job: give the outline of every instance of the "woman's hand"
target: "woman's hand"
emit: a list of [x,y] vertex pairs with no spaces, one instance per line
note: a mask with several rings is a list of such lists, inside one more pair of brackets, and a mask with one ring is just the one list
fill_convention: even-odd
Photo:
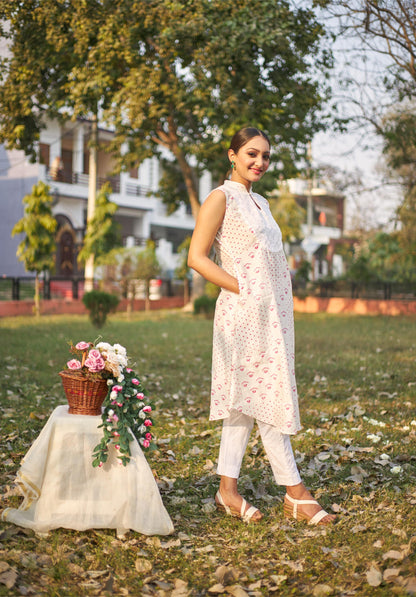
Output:
[[226,204],[225,194],[219,190],[215,190],[210,194],[202,205],[197,219],[190,246],[188,257],[188,266],[200,273],[205,279],[221,287],[239,294],[239,288],[237,279],[226,272],[216,264],[208,257],[217,232],[221,225],[225,214]]

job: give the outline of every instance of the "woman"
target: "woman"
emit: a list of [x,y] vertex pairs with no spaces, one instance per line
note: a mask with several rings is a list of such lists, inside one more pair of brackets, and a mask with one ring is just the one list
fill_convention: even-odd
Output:
[[[190,246],[188,264],[205,278],[222,288],[217,301],[214,325],[211,404],[210,420],[224,419],[217,472],[221,477],[220,486],[215,498],[218,508],[245,521],[260,521],[262,513],[238,494],[237,485],[241,464],[255,419],[277,483],[285,485],[284,512],[286,516],[305,520],[310,524],[329,524],[335,517],[325,512],[313,498],[300,479],[289,438],[300,429],[294,366],[294,324],[290,274],[283,250],[281,232],[270,212],[267,200],[250,189],[264,175],[270,163],[270,141],[265,133],[253,127],[247,127],[234,134],[228,153],[232,171],[230,180],[211,192],[201,207]],[[218,265],[208,257],[214,243]]]

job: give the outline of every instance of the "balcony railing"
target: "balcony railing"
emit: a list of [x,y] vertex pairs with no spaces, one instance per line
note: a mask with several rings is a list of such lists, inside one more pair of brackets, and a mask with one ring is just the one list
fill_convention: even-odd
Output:
[[[60,182],[68,184],[75,184],[88,187],[89,181],[89,175],[84,173],[80,173],[74,172],[69,173],[64,171],[63,172],[59,172],[56,176],[52,177],[48,170],[47,177],[47,182]],[[104,184],[109,183],[114,193],[120,193],[120,176],[114,176],[112,177],[97,177],[97,188],[101,189]]]

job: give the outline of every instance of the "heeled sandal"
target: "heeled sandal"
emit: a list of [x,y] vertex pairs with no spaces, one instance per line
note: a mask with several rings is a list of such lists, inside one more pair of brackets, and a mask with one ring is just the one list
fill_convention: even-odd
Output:
[[243,521],[248,523],[253,522],[259,522],[263,516],[257,519],[253,519],[253,517],[256,512],[260,512],[257,507],[251,506],[245,511],[247,505],[247,501],[242,497],[242,502],[240,512],[232,509],[227,505],[225,503],[219,490],[218,490],[216,494],[215,499],[217,509],[224,512],[228,515],[239,518]]
[[286,494],[284,500],[284,504],[283,508],[285,517],[288,518],[293,518],[296,520],[305,520],[308,525],[318,525],[325,517],[329,515],[324,509],[322,509],[312,516],[308,516],[305,512],[298,511],[298,506],[307,505],[316,505],[320,506],[316,500],[298,500]]

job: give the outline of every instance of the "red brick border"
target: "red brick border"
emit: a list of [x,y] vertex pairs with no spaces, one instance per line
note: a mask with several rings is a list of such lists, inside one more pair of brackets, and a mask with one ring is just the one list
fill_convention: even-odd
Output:
[[[41,312],[44,315],[59,314],[87,314],[87,310],[81,300],[50,299],[52,300],[41,300]],[[18,301],[0,301],[0,317],[26,316],[33,315],[34,300],[20,300]],[[150,309],[152,310],[176,308],[180,308],[184,306],[184,297],[176,296],[174,297],[163,297],[159,300],[154,301],[150,301]],[[134,300],[133,311],[143,311],[145,308],[145,300]],[[123,299],[116,310],[122,312],[127,310],[127,300]]]
[[336,314],[347,313],[352,313],[364,315],[416,315],[416,301],[402,300],[375,300],[353,299],[337,297],[330,298],[312,297],[309,296],[304,299],[298,297],[294,297],[294,311],[304,313],[313,313],[324,312]]

